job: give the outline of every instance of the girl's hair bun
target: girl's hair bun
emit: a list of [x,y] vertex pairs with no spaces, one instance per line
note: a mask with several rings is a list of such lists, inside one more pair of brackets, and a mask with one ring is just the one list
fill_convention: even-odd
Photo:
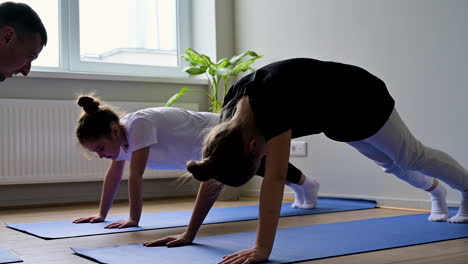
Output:
[[204,160],[200,161],[191,161],[187,162],[186,168],[192,175],[195,179],[204,182],[214,178],[215,176],[214,164],[210,158],[205,158]]
[[100,101],[96,98],[95,98],[88,96],[80,96],[77,101],[78,105],[82,107],[84,111],[88,114],[92,114],[98,111],[99,109]]

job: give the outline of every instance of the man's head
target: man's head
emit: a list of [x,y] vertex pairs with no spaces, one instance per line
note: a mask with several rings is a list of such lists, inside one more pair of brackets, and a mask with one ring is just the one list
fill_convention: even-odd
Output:
[[7,2],[0,5],[0,82],[16,74],[21,73],[26,76],[29,72],[33,60],[37,58],[43,47],[47,42],[47,34],[44,26],[41,20],[35,11],[26,4],[20,3]]

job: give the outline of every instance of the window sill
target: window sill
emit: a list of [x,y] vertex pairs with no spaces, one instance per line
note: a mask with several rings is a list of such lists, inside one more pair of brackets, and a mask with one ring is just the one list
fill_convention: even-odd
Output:
[[[85,73],[77,72],[63,72],[34,70],[29,73],[28,78],[51,78],[66,79],[89,80],[97,80],[118,81],[141,82],[166,83],[189,84],[207,85],[209,80],[193,77],[163,77],[141,76],[122,75],[112,74]],[[23,77],[22,75],[17,77]]]

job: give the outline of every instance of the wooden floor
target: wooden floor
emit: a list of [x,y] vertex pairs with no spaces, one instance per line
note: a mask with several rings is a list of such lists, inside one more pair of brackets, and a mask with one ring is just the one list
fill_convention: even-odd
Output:
[[[73,254],[69,247],[91,247],[119,245],[149,241],[163,236],[181,233],[185,228],[177,228],[92,236],[52,240],[45,240],[13,230],[0,225],[0,248],[8,249],[23,259],[25,264],[69,264],[96,263]],[[301,263],[326,264],[352,264],[356,263],[365,264],[385,264],[389,263],[410,264],[421,264],[425,263],[442,264],[468,264],[468,238],[372,252],[304,262]],[[27,209],[16,209],[0,210],[0,222],[5,223],[14,223],[67,220],[95,214],[97,210],[97,205],[81,205],[77,206],[62,206]],[[279,226],[281,228],[328,223],[403,215],[419,213],[414,211],[378,208],[374,209],[304,216],[281,218]],[[206,236],[238,232],[255,231],[257,221],[238,222],[206,225],[199,231],[199,236]],[[173,199],[146,201],[144,205],[144,212],[160,212],[176,210],[191,210],[194,202],[191,198]],[[232,202],[216,202],[215,207],[235,206],[257,204],[257,200],[250,198],[244,198],[240,201]],[[126,215],[128,210],[126,203],[117,203],[113,208],[110,215]]]

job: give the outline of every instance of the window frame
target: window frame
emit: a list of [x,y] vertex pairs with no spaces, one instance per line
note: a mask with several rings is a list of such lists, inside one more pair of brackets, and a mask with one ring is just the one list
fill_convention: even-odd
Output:
[[98,62],[89,62],[80,60],[80,49],[79,6],[79,0],[58,0],[59,24],[59,67],[32,66],[32,71],[75,73],[104,74],[113,75],[135,76],[176,78],[187,77],[187,74],[183,72],[185,62],[180,56],[191,43],[191,0],[176,0],[177,55],[177,66],[160,66],[138,65]]

